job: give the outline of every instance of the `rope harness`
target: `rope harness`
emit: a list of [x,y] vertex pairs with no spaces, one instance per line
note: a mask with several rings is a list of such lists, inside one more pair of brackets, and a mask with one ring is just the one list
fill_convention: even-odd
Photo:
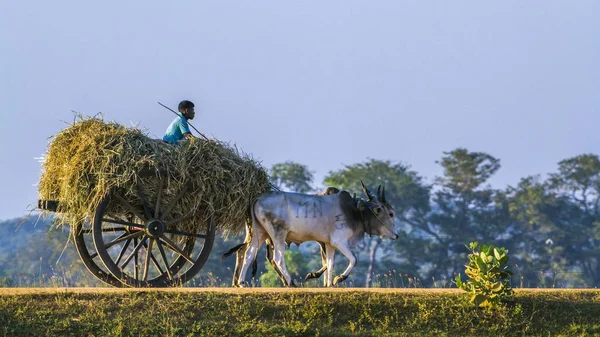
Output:
[[369,201],[363,201],[359,198],[354,198],[355,204],[356,202],[356,207],[359,209],[363,226],[364,232],[369,234],[370,237],[372,237],[372,231],[371,220],[365,220],[365,216],[364,212],[367,210],[360,210],[359,206],[358,206],[360,202],[363,202],[365,207],[369,210],[374,217],[381,225],[386,226],[386,225],[377,215],[370,206],[375,205],[379,206],[380,205]]

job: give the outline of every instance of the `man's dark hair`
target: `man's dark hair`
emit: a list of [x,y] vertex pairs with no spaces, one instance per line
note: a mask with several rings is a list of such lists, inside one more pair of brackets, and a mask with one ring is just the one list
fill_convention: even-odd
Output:
[[191,108],[195,106],[192,102],[187,100],[184,100],[180,102],[178,108],[179,112],[184,112],[185,109],[187,109]]

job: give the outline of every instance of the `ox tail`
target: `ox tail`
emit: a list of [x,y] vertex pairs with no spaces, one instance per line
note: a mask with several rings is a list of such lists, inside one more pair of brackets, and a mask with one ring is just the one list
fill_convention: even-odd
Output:
[[240,244],[239,244],[234,247],[230,249],[222,255],[221,260],[222,261],[223,261],[228,257],[235,253],[243,247],[246,243],[245,242]]
[[257,269],[257,259],[254,259],[252,265],[252,272],[251,277],[254,278],[255,278],[257,271],[258,267]]
[[[247,237],[243,243],[237,245],[230,249],[222,255],[221,260],[222,262],[228,257],[237,252],[243,247],[249,245],[251,238],[253,230],[252,232],[252,223],[254,221],[254,217],[252,217],[252,221],[251,223],[246,222],[246,229],[247,233],[250,237],[250,239],[247,235]],[[251,207],[251,211],[253,214],[253,210],[254,206]]]

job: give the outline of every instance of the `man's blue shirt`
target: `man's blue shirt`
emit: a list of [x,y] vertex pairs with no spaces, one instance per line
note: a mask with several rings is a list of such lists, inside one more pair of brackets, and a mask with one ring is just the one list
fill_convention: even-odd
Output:
[[167,129],[164,136],[163,135],[163,140],[170,143],[175,144],[179,141],[185,139],[184,133],[191,133],[188,124],[187,120],[180,114],[176,119],[172,121],[172,122]]

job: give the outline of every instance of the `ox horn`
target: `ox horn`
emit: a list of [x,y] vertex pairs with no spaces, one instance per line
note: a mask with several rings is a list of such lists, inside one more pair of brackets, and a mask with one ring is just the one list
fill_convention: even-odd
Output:
[[382,198],[381,200],[383,204],[387,204],[386,198],[385,195],[385,186],[383,186],[382,194]]
[[380,200],[381,200],[381,185],[378,186],[377,195],[377,199]]
[[363,191],[366,195],[367,196],[369,201],[373,200],[374,196],[371,193],[365,186],[362,180],[361,179],[361,184]]

